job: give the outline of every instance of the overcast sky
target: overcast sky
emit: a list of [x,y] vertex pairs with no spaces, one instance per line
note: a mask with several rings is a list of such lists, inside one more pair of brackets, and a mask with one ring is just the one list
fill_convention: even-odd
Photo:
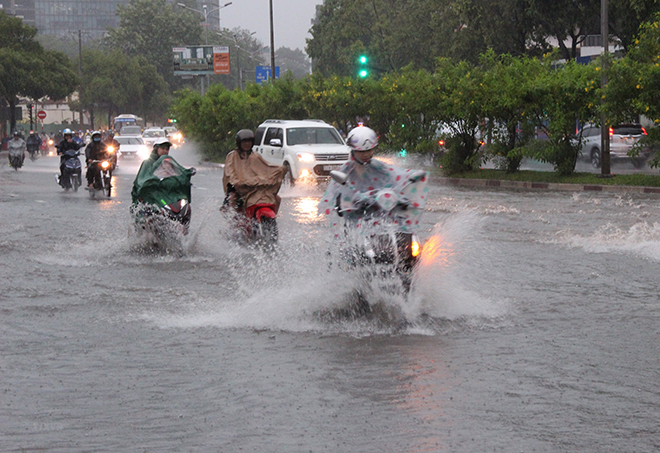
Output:
[[[316,5],[322,4],[324,0],[272,0],[274,15],[274,41],[276,49],[280,47],[298,48],[304,51],[306,44],[306,39],[311,37],[308,32],[312,25],[311,21],[315,14]],[[254,36],[266,46],[270,45],[270,25],[269,0],[210,0],[208,4],[210,10],[212,4],[223,5],[229,1],[233,1],[231,5],[221,9],[221,27],[231,29],[238,27],[257,32]]]

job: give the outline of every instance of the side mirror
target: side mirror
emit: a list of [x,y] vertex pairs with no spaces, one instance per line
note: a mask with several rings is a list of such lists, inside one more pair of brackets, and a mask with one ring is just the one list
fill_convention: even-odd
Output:
[[413,172],[409,179],[412,182],[416,182],[420,180],[424,177],[426,176],[427,172],[423,170],[417,170]]
[[341,185],[345,185],[348,177],[346,173],[336,170],[330,171],[330,175],[333,180]]
[[193,176],[197,173],[197,169],[194,167],[190,167],[191,176]]
[[281,147],[282,147],[282,143],[281,139],[275,138],[274,138],[270,140],[270,146]]

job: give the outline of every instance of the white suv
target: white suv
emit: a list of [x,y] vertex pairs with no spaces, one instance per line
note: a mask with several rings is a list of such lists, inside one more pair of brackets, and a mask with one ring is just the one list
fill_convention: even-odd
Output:
[[302,178],[310,177],[317,180],[329,178],[330,171],[337,169],[349,159],[349,149],[338,131],[331,125],[320,120],[266,120],[257,129],[253,151],[259,153],[267,162],[278,165],[285,165],[289,170],[287,178],[291,184]]

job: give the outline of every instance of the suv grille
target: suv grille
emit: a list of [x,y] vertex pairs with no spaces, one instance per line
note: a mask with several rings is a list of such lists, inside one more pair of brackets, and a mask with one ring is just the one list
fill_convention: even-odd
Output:
[[349,155],[347,154],[316,154],[315,157],[316,161],[323,162],[332,162],[343,161],[348,160]]

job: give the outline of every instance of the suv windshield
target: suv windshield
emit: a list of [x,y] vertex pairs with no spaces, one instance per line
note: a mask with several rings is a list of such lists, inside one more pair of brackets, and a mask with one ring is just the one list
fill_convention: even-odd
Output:
[[296,145],[321,144],[334,144],[341,145],[342,141],[341,138],[334,128],[324,127],[304,127],[300,128],[290,128],[286,130],[287,138],[287,144],[291,146]]

